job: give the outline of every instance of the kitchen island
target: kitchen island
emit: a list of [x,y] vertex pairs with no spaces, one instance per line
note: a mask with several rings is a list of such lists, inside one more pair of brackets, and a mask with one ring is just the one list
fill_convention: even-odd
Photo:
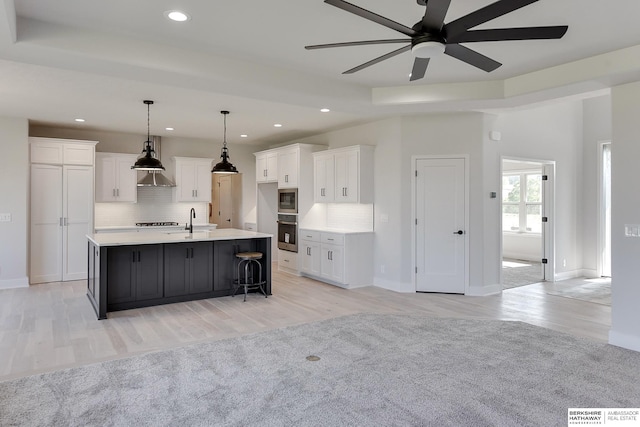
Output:
[[238,229],[216,229],[207,231],[135,232],[108,233],[88,235],[88,268],[87,295],[99,319],[107,319],[107,312],[231,295],[236,271],[235,252],[263,252],[261,262],[266,294],[271,295],[271,235]]

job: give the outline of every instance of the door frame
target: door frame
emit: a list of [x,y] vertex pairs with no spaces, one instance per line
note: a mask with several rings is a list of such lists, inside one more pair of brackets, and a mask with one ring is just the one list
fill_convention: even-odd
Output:
[[606,223],[605,204],[604,181],[603,157],[604,147],[608,144],[611,148],[611,140],[603,140],[598,141],[597,164],[597,178],[598,182],[597,189],[597,198],[598,228],[596,248],[597,254],[597,261],[596,268],[598,277],[602,277],[604,272],[604,251],[606,235]]
[[469,182],[470,156],[467,154],[453,154],[449,155],[413,155],[411,158],[411,213],[412,217],[411,222],[411,273],[414,292],[417,292],[417,229],[416,221],[417,197],[416,190],[417,192],[417,162],[420,160],[445,159],[460,159],[464,160],[464,200],[465,205],[464,212],[464,222],[465,232],[464,236],[465,248],[464,254],[465,258],[464,266],[465,270],[464,277],[464,294],[466,295],[469,290],[469,281],[470,273],[469,268],[470,264],[469,255],[470,251],[469,244],[469,201],[470,197]]
[[500,207],[498,210],[498,232],[500,233],[499,244],[499,273],[499,282],[502,287],[503,236],[502,223],[502,186],[503,166],[504,160],[508,160],[541,164],[542,168],[542,173],[548,175],[550,184],[543,193],[542,208],[543,212],[542,215],[549,218],[545,228],[543,224],[543,233],[542,237],[543,245],[543,255],[548,260],[547,264],[543,264],[544,272],[544,280],[552,282],[556,282],[555,275],[555,221],[556,217],[555,208],[555,181],[556,173],[555,169],[556,161],[537,159],[525,158],[510,156],[500,156],[499,179],[499,188],[498,199]]

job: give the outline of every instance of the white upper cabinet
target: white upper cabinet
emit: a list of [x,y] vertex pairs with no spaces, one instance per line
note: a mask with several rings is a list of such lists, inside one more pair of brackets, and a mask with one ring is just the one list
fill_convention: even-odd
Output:
[[107,153],[96,153],[96,192],[95,194],[96,202],[137,202],[137,171],[130,168],[137,161],[137,155],[131,154]]
[[96,141],[85,141],[64,139],[29,137],[30,149],[31,163],[65,165],[94,165],[95,147]]
[[314,153],[314,202],[335,203],[373,203],[373,177],[373,146],[353,146],[344,148]]
[[277,174],[278,172],[277,165],[278,167],[278,153],[274,151],[267,152],[255,153],[256,159],[256,181],[259,183],[272,182],[276,182],[278,178]]
[[290,148],[278,150],[278,188],[298,188],[299,164],[299,157],[300,149],[298,146]]
[[175,168],[175,180],[176,184],[175,193],[175,201],[180,202],[211,202],[211,170],[212,159],[173,157]]
[[314,201],[318,203],[325,203],[334,201],[335,186],[334,181],[334,154],[324,154],[321,152],[314,155]]

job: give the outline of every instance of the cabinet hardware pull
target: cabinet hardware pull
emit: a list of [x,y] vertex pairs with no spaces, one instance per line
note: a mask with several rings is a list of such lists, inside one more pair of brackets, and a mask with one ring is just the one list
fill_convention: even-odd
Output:
[[63,226],[63,219],[61,216],[59,219],[59,225],[62,226]]
[[135,251],[132,251],[132,262],[135,263],[136,261],[136,255]]
[[188,260],[189,256],[189,248],[186,248],[186,257]]
[[68,226],[68,219],[69,218],[65,217],[63,219],[63,224],[64,226]]
[[112,196],[115,197],[116,196],[115,192],[115,188],[113,189],[112,190]]
[[119,189],[116,189],[116,196],[119,197]]

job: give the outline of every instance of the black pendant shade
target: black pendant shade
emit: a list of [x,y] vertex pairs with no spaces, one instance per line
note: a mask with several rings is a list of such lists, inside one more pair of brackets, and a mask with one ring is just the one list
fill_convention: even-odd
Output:
[[161,163],[159,159],[156,158],[151,154],[155,152],[152,147],[152,143],[150,135],[149,118],[149,111],[150,107],[154,102],[150,100],[146,100],[142,101],[147,105],[148,112],[147,133],[147,141],[145,142],[145,146],[142,152],[144,155],[137,159],[135,163],[131,168],[136,170],[157,171],[162,171],[166,169]]
[[226,117],[229,113],[229,111],[221,111],[221,114],[223,114],[224,120],[224,130],[223,147],[221,151],[221,158],[222,160],[213,167],[211,172],[216,173],[225,174],[238,173],[237,168],[233,164],[229,162],[229,158],[227,145],[226,140]]

